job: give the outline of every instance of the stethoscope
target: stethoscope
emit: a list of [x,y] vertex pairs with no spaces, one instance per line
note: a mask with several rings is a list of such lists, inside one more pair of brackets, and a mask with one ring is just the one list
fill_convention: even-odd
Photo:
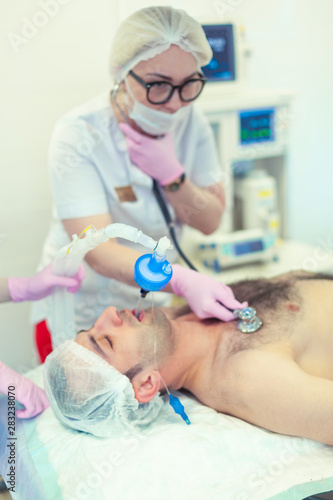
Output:
[[[180,256],[186,263],[190,269],[198,272],[197,268],[193,264],[183,252],[177,240],[175,229],[175,224],[170,215],[168,208],[162,195],[158,183],[153,179],[153,191],[167,225],[170,236]],[[247,334],[256,332],[263,324],[261,319],[256,314],[256,310],[252,307],[248,307],[241,309],[232,310],[223,304],[223,306],[234,314],[235,318],[239,319],[237,326],[238,330]]]
[[[193,264],[183,252],[178,242],[175,230],[175,224],[170,215],[168,208],[160,190],[158,183],[153,178],[153,185],[152,189],[166,223],[172,241],[178,253],[190,269],[199,272]],[[224,307],[233,313],[235,317],[239,319],[237,326],[238,330],[247,334],[256,332],[263,324],[260,318],[257,317],[256,310],[252,307],[248,307],[241,309],[232,310],[223,304]],[[116,101],[116,95],[119,89],[119,84],[116,84],[114,88],[111,92],[111,99],[127,123],[129,123],[128,118]]]

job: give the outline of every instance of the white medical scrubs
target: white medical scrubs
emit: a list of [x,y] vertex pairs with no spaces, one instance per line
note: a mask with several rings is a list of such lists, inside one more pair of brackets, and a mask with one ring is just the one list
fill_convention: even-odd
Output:
[[[156,240],[169,233],[160,209],[152,191],[152,179],[131,162],[127,148],[125,137],[119,127],[110,102],[109,93],[105,93],[70,112],[59,121],[53,134],[49,155],[49,164],[51,183],[54,199],[53,218],[43,250],[42,259],[39,267],[45,267],[54,257],[59,249],[71,242],[62,225],[61,219],[72,219],[110,213],[113,222],[124,223],[137,227]],[[174,143],[178,159],[183,166],[189,179],[196,185],[203,187],[215,184],[222,177],[215,148],[212,132],[206,119],[192,104],[191,110],[185,120],[173,130]],[[126,308],[133,309],[139,297],[139,288],[130,286],[118,281],[100,276],[85,263],[86,276],[81,289],[75,295],[75,320],[78,329],[89,329],[107,306],[112,305],[119,309]],[[52,298],[49,297],[33,304],[32,319],[34,325],[45,318],[52,331]],[[171,295],[167,293],[157,292],[154,299],[156,305],[169,305]],[[136,198],[130,201],[121,201],[119,195],[122,187],[130,187]],[[142,246],[122,240],[118,241],[122,244],[136,249],[141,253],[146,253]],[[181,224],[177,220],[172,206],[168,204],[170,212],[177,224],[178,238],[181,234]],[[167,258],[172,264],[177,258],[176,250],[167,252]],[[145,306],[151,306],[148,293]]]

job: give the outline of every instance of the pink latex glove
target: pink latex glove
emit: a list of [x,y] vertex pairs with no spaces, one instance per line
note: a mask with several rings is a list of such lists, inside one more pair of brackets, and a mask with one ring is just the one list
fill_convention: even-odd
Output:
[[[16,400],[25,406],[25,409],[17,410],[16,414],[18,418],[30,418],[42,412],[49,406],[49,402],[43,389],[40,388],[27,378],[13,370],[0,361],[0,392],[8,396],[9,391],[14,394]],[[8,389],[11,385],[14,389]]]
[[169,133],[160,138],[152,138],[141,134],[125,123],[120,123],[119,126],[123,133],[125,134],[131,161],[145,173],[162,185],[166,185],[179,178],[184,172],[183,168],[176,156],[172,135]]
[[241,303],[236,300],[230,287],[210,277],[193,270],[184,267],[178,264],[172,265],[173,273],[170,283],[173,292],[177,295],[185,298],[193,312],[201,319],[212,318],[217,318],[223,321],[231,321],[235,319],[233,313],[225,308],[236,309],[241,309],[248,306],[247,302]]
[[53,263],[51,263],[41,271],[32,277],[16,278],[8,278],[8,288],[13,301],[16,302],[27,300],[38,300],[43,298],[52,293],[53,288],[57,286],[66,287],[68,291],[74,293],[79,290],[82,281],[85,275],[84,267],[81,265],[78,271],[74,277],[66,277],[53,274],[52,269]]

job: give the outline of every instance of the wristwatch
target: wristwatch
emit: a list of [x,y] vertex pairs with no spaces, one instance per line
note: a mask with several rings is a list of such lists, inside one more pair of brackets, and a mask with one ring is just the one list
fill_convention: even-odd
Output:
[[184,172],[179,178],[172,182],[166,185],[162,186],[161,187],[167,192],[174,192],[178,190],[184,182],[186,177],[186,175]]

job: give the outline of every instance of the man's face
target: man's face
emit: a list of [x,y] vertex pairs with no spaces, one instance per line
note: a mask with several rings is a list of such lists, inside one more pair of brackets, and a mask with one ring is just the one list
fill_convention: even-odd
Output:
[[157,338],[157,353],[163,352],[167,353],[171,352],[172,341],[170,337],[171,330],[169,321],[161,310],[158,309],[143,311],[140,317],[140,321],[127,309],[119,311],[114,307],[108,307],[101,315],[90,330],[79,332],[75,340],[79,344],[85,347],[100,356],[122,373],[125,373],[135,365],[153,361],[154,357],[154,346],[155,338]]

